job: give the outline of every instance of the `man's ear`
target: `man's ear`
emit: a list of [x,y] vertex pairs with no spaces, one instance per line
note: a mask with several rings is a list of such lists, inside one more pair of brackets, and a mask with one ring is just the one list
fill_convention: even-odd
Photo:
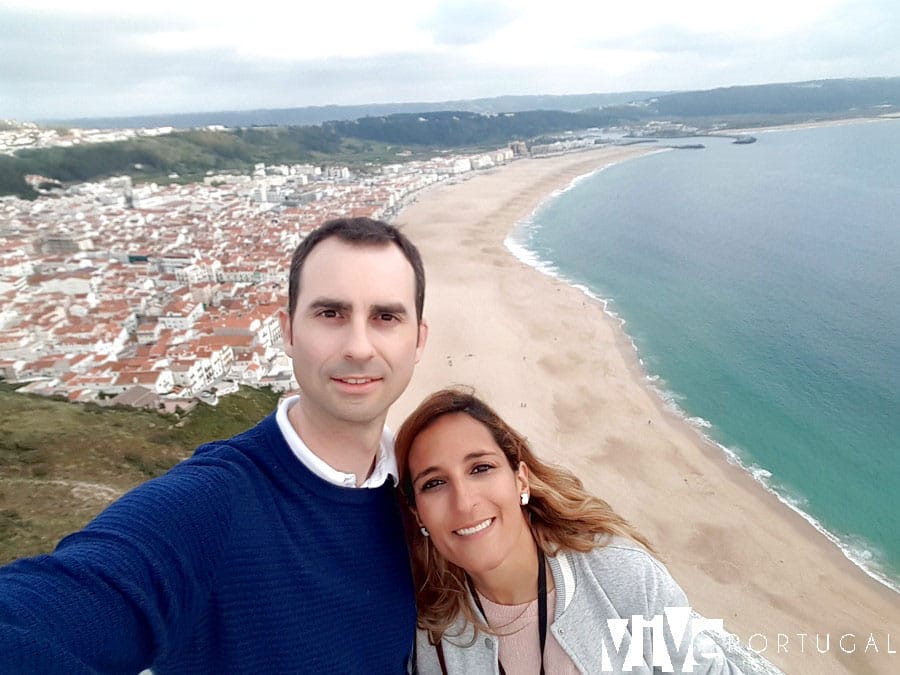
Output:
[[415,363],[418,363],[422,355],[427,340],[428,332],[428,324],[424,319],[419,322],[418,329],[417,343],[415,357]]
[[280,309],[278,313],[278,317],[281,329],[283,343],[285,351],[289,351],[292,347],[292,322],[286,310]]

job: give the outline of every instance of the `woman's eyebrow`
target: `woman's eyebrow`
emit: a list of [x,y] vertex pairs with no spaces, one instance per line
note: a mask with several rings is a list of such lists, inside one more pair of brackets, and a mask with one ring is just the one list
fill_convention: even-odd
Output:
[[[469,452],[463,459],[464,463],[487,456],[491,456],[495,454],[494,452],[483,450]],[[417,483],[421,478],[429,474],[438,472],[441,468],[437,466],[430,466],[419,472],[412,480],[413,484]]]

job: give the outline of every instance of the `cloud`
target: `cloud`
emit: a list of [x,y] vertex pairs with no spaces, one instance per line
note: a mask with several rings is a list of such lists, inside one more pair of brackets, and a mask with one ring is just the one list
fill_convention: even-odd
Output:
[[900,4],[867,0],[855,0],[835,7],[804,22],[794,22],[780,30],[760,31],[749,30],[738,21],[714,30],[701,30],[671,23],[654,26],[627,34],[583,42],[584,47],[611,58],[632,54],[643,54],[649,57],[640,75],[646,88],[709,88],[726,85],[848,77],[896,76],[900,55]]
[[403,53],[378,56],[296,62],[247,59],[227,50],[205,50],[192,53],[120,54],[113,67],[86,78],[69,79],[53,76],[53,83],[22,80],[13,88],[15,97],[28,104],[30,112],[21,119],[185,112],[372,102],[416,101],[465,96],[467,90],[459,85],[477,86],[482,81],[486,89],[500,85],[489,73],[438,54]]
[[5,87],[31,84],[37,87],[65,84],[74,80],[104,76],[126,79],[133,66],[156,57],[155,52],[144,45],[144,38],[159,32],[183,29],[184,22],[175,18],[158,18],[150,22],[142,21],[138,23],[127,17],[116,16],[93,17],[82,15],[49,14],[0,9],[0,39],[4,46],[3,57],[0,61],[0,81]]
[[652,52],[659,55],[692,53],[715,54],[743,49],[747,43],[736,39],[727,33],[720,33],[697,31],[674,25],[662,25],[625,35],[613,36],[585,43],[586,47],[595,49],[625,51]]
[[507,4],[476,0],[449,0],[439,4],[429,18],[420,23],[420,27],[430,32],[437,44],[456,46],[476,44],[486,40],[511,23],[520,14]]
[[21,119],[72,118],[76,117],[297,107],[312,105],[440,101],[531,92],[563,93],[576,87],[571,69],[490,66],[468,57],[431,53],[404,52],[365,58],[326,59],[315,61],[262,63],[256,60],[245,60],[225,51],[216,55],[204,52],[193,55],[156,56],[152,73],[126,81],[119,77],[114,82],[97,80],[88,89],[82,81],[58,85],[52,91],[35,89],[29,93],[35,109],[44,107],[54,111]]
[[[659,16],[662,5],[645,7],[646,20],[617,21],[610,8],[576,15],[563,0],[557,5],[525,0],[514,5],[486,0],[400,0],[408,10],[393,18],[377,7],[368,13],[354,13],[351,26],[334,18],[338,9],[304,11],[303,23],[288,14],[253,16],[228,11],[186,14],[170,3],[165,10],[124,15],[114,6],[65,8],[0,7],[0,118],[37,119],[385,102],[436,101],[513,94],[556,94],[639,90],[701,89],[727,85],[839,77],[896,76],[900,55],[900,5],[891,0],[826,0],[824,10],[780,25],[774,13],[755,19],[699,22]],[[767,20],[772,29],[755,29]]]
[[892,3],[857,2],[837,9],[835,13],[813,24],[797,36],[797,48],[813,58],[857,58],[877,60],[881,56],[893,54],[894,72],[900,61],[897,57],[900,53],[900,4]]
[[88,15],[26,11],[0,7],[0,35],[5,51],[10,50],[28,53],[32,60],[46,61],[46,55],[79,53],[87,49],[95,50],[112,48],[129,49],[141,43],[144,38],[159,33],[185,29],[189,24],[183,19],[176,17],[154,17],[150,19],[111,15],[92,16]]

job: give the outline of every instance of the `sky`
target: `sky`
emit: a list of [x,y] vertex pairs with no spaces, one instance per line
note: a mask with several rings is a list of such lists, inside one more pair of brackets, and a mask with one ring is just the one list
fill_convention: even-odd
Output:
[[656,0],[599,2],[586,0],[331,0],[273,3],[156,0],[140,3],[124,0],[0,0],[0,119],[30,120],[398,102],[426,102],[520,94],[569,94],[710,89],[714,87],[848,77],[900,77],[900,3],[895,0]]

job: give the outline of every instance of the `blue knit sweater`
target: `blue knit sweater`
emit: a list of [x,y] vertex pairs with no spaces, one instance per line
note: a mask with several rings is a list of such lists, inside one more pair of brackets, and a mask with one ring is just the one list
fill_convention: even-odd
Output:
[[251,430],[228,440],[199,447],[194,456],[122,497],[82,530],[65,538],[52,555],[20,560],[0,570],[0,673],[42,673],[137,672],[149,666],[156,673],[404,673],[414,636],[415,612],[407,553],[393,488],[356,489],[333,486],[312,475],[289,450],[272,414]]

